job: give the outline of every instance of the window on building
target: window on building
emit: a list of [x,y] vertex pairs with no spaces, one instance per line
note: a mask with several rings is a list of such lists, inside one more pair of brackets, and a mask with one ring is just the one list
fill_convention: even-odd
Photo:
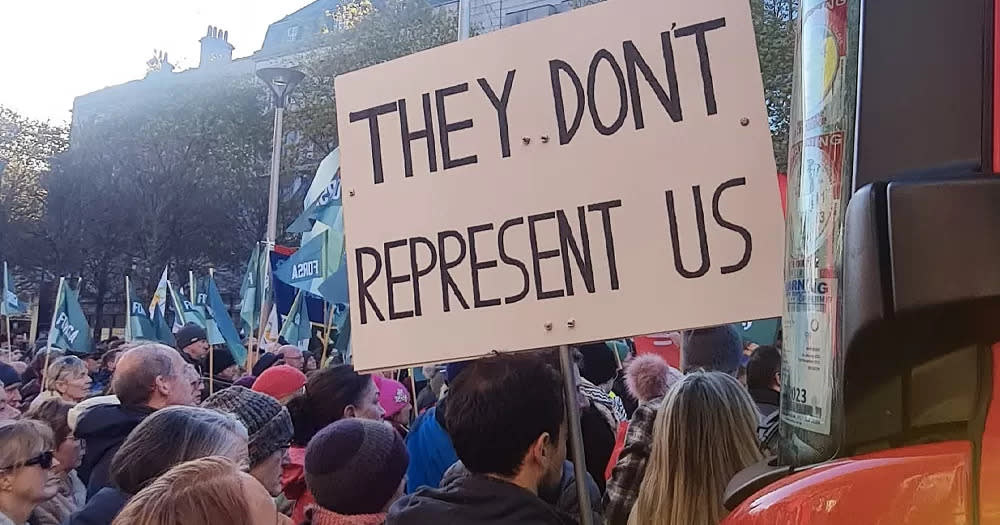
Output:
[[300,26],[296,25],[288,28],[287,33],[288,41],[294,41],[298,40],[300,33]]
[[553,5],[541,5],[526,9],[507,12],[504,17],[504,27],[507,27],[542,18],[558,13],[557,7]]

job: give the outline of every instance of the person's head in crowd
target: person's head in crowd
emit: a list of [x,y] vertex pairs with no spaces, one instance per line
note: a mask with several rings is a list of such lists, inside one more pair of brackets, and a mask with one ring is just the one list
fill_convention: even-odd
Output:
[[43,371],[47,364],[50,364],[59,358],[63,356],[63,351],[55,348],[43,348],[36,352],[29,367],[34,377],[40,377],[43,375]]
[[132,498],[112,523],[116,525],[215,525],[229,523],[244,525],[280,525],[290,523],[288,519],[280,515],[274,501],[256,479],[240,470],[238,466],[224,457],[205,457],[177,465],[151,483]]
[[260,376],[264,372],[274,366],[279,360],[277,355],[270,351],[266,351],[261,354],[254,364],[251,370],[251,373],[256,376]]
[[192,361],[199,361],[208,355],[211,347],[208,341],[205,329],[193,323],[187,323],[179,329],[175,335],[177,349],[187,355]]
[[0,421],[7,420],[18,419],[20,416],[20,410],[16,407],[9,405],[7,401],[7,392],[1,380],[0,383]]
[[560,377],[540,356],[527,354],[515,355],[501,354],[472,362],[449,387],[445,425],[459,458],[471,473],[499,477],[535,493],[558,486],[566,457],[567,427],[565,404]]
[[308,486],[321,510],[310,516],[312,523],[326,523],[315,514],[328,512],[344,516],[384,514],[392,503],[403,494],[403,482],[409,459],[402,437],[390,427],[382,423],[354,418],[337,421],[324,428],[311,440],[307,448],[304,467]]
[[280,347],[277,352],[278,359],[288,365],[301,371],[304,370],[304,364],[305,364],[303,352],[296,346],[287,344]]
[[440,372],[439,366],[435,364],[425,365],[420,369],[424,376],[428,381],[432,379],[437,376]]
[[30,419],[0,421],[0,518],[4,518],[14,524],[27,523],[35,507],[41,503],[55,496],[59,489],[58,478],[51,470],[58,464],[52,453],[53,443],[52,431],[42,422]]
[[295,396],[303,392],[308,378],[303,372],[288,365],[280,365],[267,369],[259,375],[253,385],[252,390],[271,396],[284,405]]
[[228,382],[233,382],[239,377],[240,369],[231,352],[226,348],[218,348],[213,350],[212,363],[212,374],[218,378]]
[[21,404],[22,398],[20,390],[22,383],[22,378],[13,367],[0,362],[0,383],[4,383],[5,403],[12,408],[19,409]]
[[698,525],[715,525],[727,514],[723,505],[723,493],[732,476],[761,459],[756,432],[758,421],[757,411],[745,388],[731,375],[718,372],[692,372],[670,389],[655,419],[651,454],[639,491],[638,498],[629,518],[629,524]]
[[68,414],[74,405],[58,399],[50,399],[24,414],[24,418],[40,421],[46,424],[53,431],[53,453],[59,464],[53,467],[53,472],[58,475],[66,475],[71,471],[79,467],[82,459],[82,444],[73,434],[68,423]]
[[618,369],[617,361],[614,355],[614,351],[603,342],[597,342],[581,345],[578,349],[582,357],[580,365],[580,372],[581,376],[597,386],[608,384],[616,377]]
[[248,436],[246,428],[232,416],[200,407],[176,406],[156,411],[136,427],[128,436],[112,460],[110,470],[111,479],[116,487],[127,494],[136,494],[152,481],[174,466],[189,460],[211,456],[222,456],[244,466],[248,463]]
[[101,368],[110,372],[113,374],[116,368],[117,362],[122,352],[118,350],[110,350],[102,356],[101,361]]
[[384,412],[379,403],[379,392],[370,375],[356,373],[351,365],[341,365],[322,369],[316,373],[307,381],[304,392],[291,399],[287,404],[294,424],[295,434],[293,441],[296,445],[305,446],[314,435],[325,426],[335,421],[346,418],[360,418],[379,421],[383,419]]
[[205,388],[205,381],[193,364],[185,363],[183,371],[183,375],[186,382],[190,386],[191,392],[190,401],[182,404],[189,405],[196,405],[202,397],[202,394]]
[[756,348],[751,356],[747,366],[747,387],[752,390],[769,390],[780,391],[781,353],[774,346],[764,345]]
[[379,403],[383,410],[385,419],[399,425],[409,425],[411,419],[412,409],[409,390],[403,384],[396,380],[379,375],[372,376],[379,393]]
[[95,351],[89,352],[81,356],[81,358],[86,365],[88,374],[92,375],[96,373],[101,369],[102,361],[102,353],[99,349],[95,349]]
[[305,373],[309,373],[318,370],[319,368],[318,358],[315,353],[309,351],[303,352],[303,357],[304,361],[303,370]]
[[726,373],[735,377],[740,367],[743,350],[742,338],[733,326],[727,325],[684,331],[681,349],[681,369],[685,373],[701,370],[706,371],[716,371]]
[[111,385],[123,406],[145,406],[155,410],[173,405],[194,405],[194,397],[190,374],[180,354],[172,348],[159,344],[150,343],[137,346],[128,350],[120,357]]
[[259,480],[272,495],[276,496],[280,493],[282,468],[293,434],[292,422],[287,410],[272,397],[240,386],[234,386],[209,396],[201,406],[233,415],[246,427],[249,435],[248,449],[250,469],[249,473]]
[[650,353],[634,357],[626,367],[625,374],[626,385],[629,391],[641,404],[665,396],[671,387],[683,378],[683,374],[671,366],[658,354]]
[[84,400],[88,395],[92,380],[89,374],[88,366],[85,361],[75,356],[63,356],[51,362],[46,374],[46,390],[58,393],[63,400],[74,403]]

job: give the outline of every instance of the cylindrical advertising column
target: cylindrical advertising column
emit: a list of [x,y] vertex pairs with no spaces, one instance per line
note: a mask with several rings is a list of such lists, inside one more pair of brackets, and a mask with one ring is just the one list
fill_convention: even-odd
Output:
[[861,0],[802,0],[799,7],[790,137],[784,309],[780,458],[786,464],[807,464],[827,459],[836,454],[842,424],[839,337],[843,220],[851,186],[857,81],[858,19]]

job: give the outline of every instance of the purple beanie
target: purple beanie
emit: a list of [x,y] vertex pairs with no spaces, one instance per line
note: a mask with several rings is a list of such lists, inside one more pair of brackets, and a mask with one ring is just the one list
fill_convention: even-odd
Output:
[[409,458],[403,441],[399,433],[386,423],[354,418],[336,420],[315,435],[308,444],[304,465],[307,484],[317,503],[327,510],[346,515],[371,514],[382,512],[400,487],[408,465]]

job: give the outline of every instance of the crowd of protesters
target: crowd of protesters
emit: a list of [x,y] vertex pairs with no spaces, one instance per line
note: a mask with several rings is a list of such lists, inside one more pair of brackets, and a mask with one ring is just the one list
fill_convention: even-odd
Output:
[[[190,323],[176,333],[177,347],[113,339],[100,343],[90,355],[73,355],[43,346],[5,353],[0,368],[0,525],[174,525],[245,524],[318,525],[503,524],[574,524],[584,512],[600,525],[713,525],[726,515],[722,499],[727,483],[738,472],[762,460],[776,431],[781,351],[769,346],[748,349],[732,326],[687,331],[675,337],[680,349],[679,369],[656,353],[618,352],[613,344],[597,342],[572,349],[578,395],[566,399],[556,350],[494,355],[471,361],[424,368],[422,381],[394,373],[361,374],[346,364],[319,363],[315,355],[291,345],[276,344],[255,355],[254,366],[245,371],[226,349],[211,348],[204,330]],[[582,481],[571,459],[568,415],[573,402],[578,409],[585,462]],[[582,510],[578,482],[590,501]]]

